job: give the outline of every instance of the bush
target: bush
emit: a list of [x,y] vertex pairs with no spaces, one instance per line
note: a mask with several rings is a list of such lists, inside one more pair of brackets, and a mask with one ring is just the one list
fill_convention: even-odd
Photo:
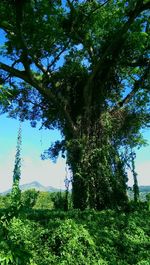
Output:
[[49,192],[44,192],[40,191],[37,198],[36,202],[34,206],[34,209],[47,209],[51,210],[53,207],[53,202],[51,196],[52,198],[52,194]]
[[150,210],[150,194],[149,192],[146,196],[146,199],[149,212]]
[[51,240],[51,249],[54,254],[57,258],[58,265],[59,264],[72,264],[95,264],[96,260],[96,255],[95,246],[94,242],[89,233],[83,226],[83,225],[76,224],[74,220],[69,219],[62,222],[59,226],[54,232],[52,235]]
[[6,219],[4,218],[1,219],[0,228],[0,264],[3,265],[17,265],[21,264],[22,265],[26,265],[31,264],[30,261],[35,250],[36,244],[37,241],[38,243],[37,237],[39,237],[40,231],[40,230],[37,225],[33,222],[26,220],[14,217],[8,223]]
[[5,208],[7,208],[9,206],[10,202],[10,194],[6,194],[8,195],[0,195],[0,209]]
[[37,199],[38,199],[39,191],[34,190],[36,189],[30,189],[32,190],[27,190],[21,193],[21,200],[22,206],[26,209],[33,208],[36,203]]
[[16,217],[9,213],[1,218],[0,227],[0,265],[25,265],[70,265],[74,264],[85,265],[149,265],[150,255],[149,250],[150,224],[149,211],[136,208],[138,209],[134,212],[130,212],[126,213],[107,210],[99,212],[92,210],[81,211],[75,210],[66,212],[58,210],[34,210],[30,209],[27,213],[21,212]]

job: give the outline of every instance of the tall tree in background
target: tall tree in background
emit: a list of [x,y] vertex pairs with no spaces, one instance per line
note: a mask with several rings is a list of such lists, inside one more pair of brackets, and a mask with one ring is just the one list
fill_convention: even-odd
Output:
[[133,176],[133,180],[134,182],[133,187],[134,201],[136,204],[139,200],[139,190],[137,177],[137,173],[135,171],[135,157],[136,155],[133,151],[131,147],[131,167],[132,165],[131,169]]
[[15,161],[13,175],[13,186],[17,186],[19,190],[19,183],[21,176],[21,145],[22,141],[21,132],[22,134],[21,130],[21,126],[20,124],[19,128],[17,140],[17,145],[16,150]]
[[127,203],[126,186],[127,179],[126,169],[129,145],[133,147],[142,144],[140,129],[148,125],[149,119],[149,49],[150,45],[149,34],[149,20],[148,13],[150,4],[148,0],[124,1],[81,1],[60,1],[36,0],[20,1],[4,0],[0,5],[1,22],[0,26],[4,35],[4,45],[1,49],[0,65],[3,88],[11,90],[11,104],[3,107],[3,111],[9,111],[10,117],[20,115],[21,119],[29,119],[34,127],[37,121],[41,120],[44,127],[51,129],[56,128],[61,131],[63,138],[62,142],[57,142],[45,152],[45,156],[54,157],[61,151],[67,153],[67,161],[73,171],[73,199],[74,207],[83,209],[87,207],[101,209],[108,207],[122,206]]
[[22,204],[21,203],[21,191],[19,187],[19,184],[21,176],[21,151],[22,135],[21,124],[20,124],[18,132],[17,140],[17,144],[16,151],[14,167],[13,174],[13,182],[11,196],[11,204],[9,210],[11,209],[11,211],[12,215],[17,214],[18,214],[20,209],[21,209]]

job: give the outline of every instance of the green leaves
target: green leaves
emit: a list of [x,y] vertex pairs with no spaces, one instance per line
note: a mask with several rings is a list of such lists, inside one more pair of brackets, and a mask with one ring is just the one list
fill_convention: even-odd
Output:
[[17,265],[21,264],[26,265],[47,265],[51,264],[55,265],[70,264],[93,265],[97,264],[104,265],[121,264],[130,265],[148,265],[150,256],[149,251],[149,227],[150,223],[149,212],[144,209],[147,203],[141,204],[141,208],[134,211],[131,209],[128,213],[108,210],[99,212],[93,210],[79,211],[75,210],[67,212],[59,211],[29,211],[27,216],[17,218],[13,217],[9,222],[0,221],[0,262],[4,265]]
[[55,231],[52,236],[51,242],[51,247],[54,252],[54,256],[55,254],[59,263],[66,264],[78,263],[79,264],[90,264],[88,263],[94,264],[95,261],[96,263],[96,256],[94,259],[94,256],[96,253],[94,249],[95,247],[94,243],[92,239],[86,229],[81,225],[76,224],[73,220],[68,219],[63,222]]
[[0,85],[0,104],[3,104],[4,106],[10,104],[9,97],[11,94],[11,92],[7,89],[9,88],[6,88],[2,85]]

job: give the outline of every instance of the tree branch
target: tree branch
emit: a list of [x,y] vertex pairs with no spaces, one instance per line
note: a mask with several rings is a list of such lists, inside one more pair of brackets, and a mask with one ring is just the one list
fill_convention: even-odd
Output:
[[[27,71],[21,71],[8,65],[1,62],[0,63],[0,69],[1,69],[20,79],[23,80],[32,86],[36,88],[37,88],[38,91],[43,93],[44,92],[45,94],[46,89],[42,87],[40,83],[36,80],[36,77],[35,79],[32,73],[32,78],[29,78],[29,77],[26,72]],[[53,99],[54,99],[54,97],[52,93],[50,92],[52,91],[47,90],[48,92],[49,97]]]
[[[33,61],[38,68],[45,74],[48,74],[50,77],[50,74],[44,66],[40,63],[36,57],[31,55],[28,50],[26,46],[25,41],[23,40],[21,32],[19,32],[19,34],[20,40],[22,44],[22,48],[24,52],[26,59],[26,64],[23,62],[22,62],[25,68],[26,72],[29,72],[27,73],[31,74],[29,66],[29,64],[27,65],[28,58],[27,54],[29,54],[31,58],[32,56]],[[15,33],[12,31],[12,27],[8,23],[4,21],[3,23],[3,20],[0,24],[0,27],[7,33],[14,36]],[[19,62],[20,60],[21,59],[17,60]],[[15,65],[14,63],[13,67]]]
[[[99,60],[87,82],[87,83],[84,88],[84,92],[85,108],[88,114],[88,112],[89,112],[92,99],[92,95],[96,94],[95,88],[96,90],[98,85],[100,87],[99,92],[99,94],[97,94],[97,98],[101,98],[108,92],[105,88],[105,84],[106,82],[109,78],[111,71],[114,66],[123,47],[125,42],[125,37],[128,30],[134,21],[138,16],[138,15],[149,7],[149,5],[145,4],[143,6],[143,1],[139,0],[138,0],[134,9],[128,15],[128,19],[127,21],[118,32],[115,33],[114,37],[115,38],[110,40],[110,44],[106,46],[106,47],[100,60]],[[95,87],[95,83],[97,84]]]
[[52,61],[48,67],[48,70],[58,61],[60,57],[65,51],[66,50],[68,45],[69,45],[70,39],[68,42],[63,48],[56,56],[53,61]]
[[105,2],[95,8],[90,12],[89,13],[87,17],[89,18],[89,16],[90,16],[95,12],[101,8],[109,2],[109,0],[106,0]]
[[12,27],[7,21],[0,21],[0,28],[4,30],[5,31],[7,32],[5,33],[14,34],[12,31],[13,28]]
[[47,68],[43,66],[45,65],[42,65],[38,59],[34,56],[30,55],[33,59],[33,63],[35,63],[35,64],[40,71],[41,69],[41,71],[45,76],[46,74],[48,78],[51,77],[51,73],[46,69]]
[[0,69],[1,69],[22,80],[23,80],[29,84],[34,87],[39,91],[41,95],[45,96],[48,100],[48,101],[52,101],[51,100],[57,104],[57,106],[60,106],[62,113],[68,122],[68,126],[69,126],[73,134],[76,134],[76,128],[70,116],[68,111],[65,108],[62,103],[60,98],[58,98],[52,93],[50,89],[48,89],[42,85],[42,83],[35,79],[33,75],[32,79],[30,79],[26,73],[26,71],[21,71],[16,69],[1,62],[0,63]]
[[73,4],[74,3],[69,0],[67,0],[68,5],[71,11],[74,11],[75,9],[73,5]]
[[21,71],[14,68],[13,67],[1,62],[0,63],[0,69],[1,69],[9,73],[14,76],[23,80],[28,83],[30,83],[30,81],[27,75],[26,76],[26,71]]
[[117,106],[114,107],[112,111],[112,112],[117,109],[122,107],[126,104],[130,102],[130,101],[136,93],[141,87],[144,83],[144,81],[148,76],[150,73],[150,68],[148,67],[147,67],[144,73],[141,77],[140,79],[135,81],[134,86],[132,90],[122,101],[118,102]]
[[43,103],[36,103],[31,100],[32,99],[26,99],[28,100],[23,99],[24,102],[26,103],[30,103],[34,106],[39,107],[42,109],[46,109],[46,107],[41,104]]

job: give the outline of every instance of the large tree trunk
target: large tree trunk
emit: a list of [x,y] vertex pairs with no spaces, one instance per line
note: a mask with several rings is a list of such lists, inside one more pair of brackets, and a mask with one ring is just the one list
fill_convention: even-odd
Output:
[[123,207],[127,202],[126,183],[127,179],[126,174],[124,169],[124,165],[119,156],[117,148],[113,144],[108,134],[102,133],[101,129],[101,135],[96,134],[95,127],[94,125],[91,132],[90,129],[90,136],[84,134],[81,138],[81,134],[79,139],[72,140],[70,145],[68,149],[68,161],[71,167],[73,174],[73,182],[72,184],[73,188],[72,192],[73,196],[73,204],[74,208],[82,209],[90,208],[100,210],[110,208]]

